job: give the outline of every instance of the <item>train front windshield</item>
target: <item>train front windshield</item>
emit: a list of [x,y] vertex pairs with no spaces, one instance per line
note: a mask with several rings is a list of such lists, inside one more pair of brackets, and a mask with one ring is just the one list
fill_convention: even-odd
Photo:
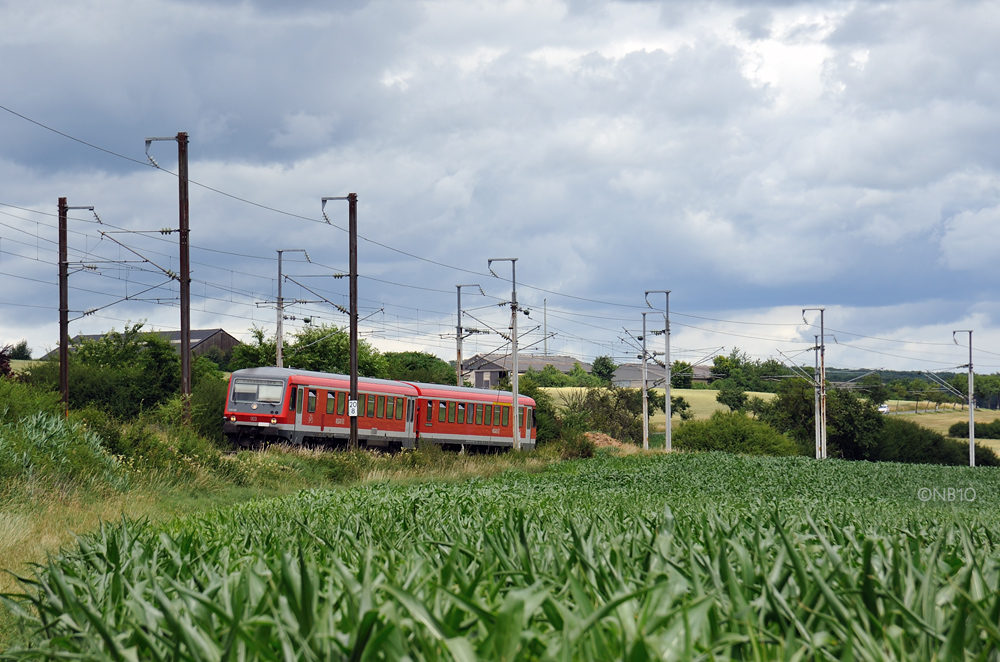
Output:
[[239,378],[234,381],[231,398],[234,403],[252,403],[259,402],[281,404],[284,382],[280,380],[271,380]]

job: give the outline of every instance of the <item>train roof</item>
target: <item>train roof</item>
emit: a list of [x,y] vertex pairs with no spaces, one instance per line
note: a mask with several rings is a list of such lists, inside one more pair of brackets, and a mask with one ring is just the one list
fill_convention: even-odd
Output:
[[[237,370],[233,372],[233,377],[284,379],[290,377],[302,377],[308,379],[330,379],[350,381],[350,377],[347,375],[289,368],[279,368],[270,366]],[[359,384],[373,385],[399,388],[409,386],[406,382],[358,376]]]
[[[414,382],[409,382],[363,377],[358,377],[359,386],[375,386],[406,391],[415,390],[417,394],[426,397],[435,397],[456,398],[465,397],[471,400],[481,400],[498,401],[511,399],[512,391],[503,391]],[[346,375],[288,368],[279,368],[270,366],[237,370],[233,372],[233,378],[284,379],[291,377],[298,377],[306,379],[349,381],[350,377]],[[521,393],[518,400],[520,405],[535,406],[535,400]]]
[[[455,397],[462,395],[475,399],[487,399],[495,401],[501,398],[512,398],[512,391],[501,391],[489,389],[481,389],[448,385],[411,382],[407,382],[416,388],[421,396]],[[523,394],[519,394],[519,404],[533,406],[535,403],[533,399]]]

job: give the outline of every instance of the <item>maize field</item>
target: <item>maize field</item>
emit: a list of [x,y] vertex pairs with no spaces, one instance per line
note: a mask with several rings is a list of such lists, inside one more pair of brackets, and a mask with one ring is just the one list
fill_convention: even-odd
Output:
[[1000,660],[1000,474],[997,470],[703,454],[597,458],[554,465],[539,473],[509,472],[495,478],[448,483],[381,483],[252,502],[162,525],[124,521],[87,536],[24,579],[24,595],[7,597],[33,643],[0,654],[1,659],[134,660],[864,660]]

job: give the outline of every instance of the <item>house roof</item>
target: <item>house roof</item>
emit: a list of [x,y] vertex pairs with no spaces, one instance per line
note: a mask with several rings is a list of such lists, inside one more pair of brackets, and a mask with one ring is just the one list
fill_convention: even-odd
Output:
[[[207,340],[219,334],[224,334],[233,338],[234,342],[239,343],[239,340],[229,334],[224,329],[218,328],[213,329],[194,329],[190,330],[190,348],[194,349]],[[170,342],[172,346],[179,347],[180,343],[180,331],[141,331],[141,333],[153,333]],[[96,341],[107,334],[78,334],[71,339],[71,343],[78,343],[84,340]],[[42,357],[42,361],[59,355],[58,347]]]
[[[576,364],[580,364],[581,368],[588,373],[592,370],[591,364],[571,356],[527,354],[518,353],[518,371],[525,371],[530,368],[539,372],[547,365],[551,365],[562,373],[569,373]],[[507,371],[512,369],[512,356],[508,354],[487,354],[485,355],[477,355],[463,362],[463,370],[469,371],[486,370],[496,370]]]
[[[618,366],[612,378],[612,381],[618,383],[627,381],[632,382],[642,380],[642,367],[641,363],[631,363]],[[659,381],[662,386],[664,371],[663,367],[655,365],[649,365],[647,368],[647,379],[650,384]],[[693,379],[708,381],[711,377],[711,366],[701,365],[693,366]]]

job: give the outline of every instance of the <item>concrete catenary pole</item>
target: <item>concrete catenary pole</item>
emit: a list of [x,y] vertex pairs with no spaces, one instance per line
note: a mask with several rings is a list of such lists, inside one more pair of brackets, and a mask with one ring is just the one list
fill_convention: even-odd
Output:
[[69,356],[68,347],[69,343],[68,324],[68,275],[67,252],[67,198],[61,196],[58,201],[58,217],[59,263],[58,267],[59,275],[59,308],[60,336],[59,357],[60,391],[63,403],[64,415],[68,418],[69,390],[69,375],[68,364]]
[[457,320],[456,333],[457,343],[456,364],[457,386],[462,386],[463,382],[462,377],[462,368],[463,356],[462,347],[464,335],[464,331],[462,323],[461,288],[466,287],[478,287],[482,293],[482,287],[478,284],[463,284],[461,285],[456,285],[457,293]]
[[642,312],[642,334],[641,339],[642,345],[641,364],[642,386],[642,408],[643,430],[643,450],[649,450],[648,406],[647,377],[647,360],[646,337],[647,333],[646,324],[646,318],[647,312]]
[[282,273],[282,258],[283,250],[278,249],[278,277],[276,307],[277,311],[276,330],[276,367],[283,368],[283,358],[282,354],[283,342],[283,308],[282,285],[283,276]]
[[175,137],[153,137],[145,139],[147,157],[155,167],[159,167],[149,154],[150,144],[155,141],[176,141],[178,146],[179,220],[179,248],[180,332],[181,382],[182,420],[185,425],[189,425],[191,421],[190,303],[189,219],[188,133],[179,131]]
[[[357,403],[358,399],[358,274],[357,235],[357,193],[349,193],[347,197],[349,205],[349,287],[350,309],[350,399]],[[357,449],[359,444],[358,433],[358,420],[356,416],[351,418],[350,435],[350,446],[351,450]]]
[[814,335],[815,342],[814,349],[814,419],[815,441],[815,455],[816,459],[821,459],[822,455],[820,402],[819,377],[819,335]]
[[972,330],[962,330],[958,331],[953,331],[953,340],[957,345],[956,333],[968,333],[969,343],[968,386],[969,424],[969,467],[975,467],[975,426],[974,411],[975,407],[974,390],[974,375],[972,353]]
[[805,312],[812,310],[819,311],[821,319],[819,341],[819,373],[818,377],[819,385],[819,435],[817,451],[817,459],[823,459],[827,457],[826,407],[825,351],[825,308],[807,308],[802,310],[803,319],[805,323]]
[[513,426],[512,444],[515,450],[520,450],[521,446],[520,439],[520,415],[518,381],[519,372],[518,357],[518,343],[517,320],[518,308],[516,290],[516,262],[519,258],[490,258],[488,262],[488,269],[496,276],[491,267],[493,261],[510,261],[512,269],[511,321],[512,365],[513,369],[511,378],[512,388],[512,402],[514,419]]
[[358,295],[357,282],[358,278],[357,261],[357,193],[350,193],[345,197],[321,197],[321,209],[325,209],[326,202],[333,200],[347,200],[349,204],[349,293],[350,302],[349,317],[350,340],[349,377],[349,413],[354,412],[350,417],[350,434],[349,447],[353,450],[359,446],[357,413],[358,393],[358,358],[357,353],[358,331]]
[[68,417],[69,401],[69,357],[68,304],[68,232],[67,227],[68,211],[72,209],[84,209],[94,211],[94,206],[68,206],[66,197],[59,197],[58,202],[58,238],[59,246],[58,265],[59,287],[59,317],[60,325],[59,358],[60,392],[63,405],[64,416]]
[[277,311],[276,338],[276,367],[283,368],[283,321],[284,317],[283,310],[284,306],[282,292],[283,281],[282,258],[284,252],[301,252],[305,254],[308,262],[310,257],[305,249],[276,249],[278,256],[278,281],[276,307]]
[[189,221],[188,133],[180,131],[176,137],[178,148],[179,211],[180,279],[180,329],[182,417],[184,425],[191,425],[191,367],[190,300]]
[[670,290],[662,291],[649,291],[645,292],[645,298],[647,305],[651,308],[653,307],[648,300],[648,294],[664,293],[665,297],[664,319],[665,325],[664,331],[665,339],[665,401],[664,405],[665,417],[665,452],[670,452],[672,449],[672,429],[671,425],[672,417],[671,388],[671,372],[672,368],[670,354],[670,335],[671,331],[670,327],[669,300]]

